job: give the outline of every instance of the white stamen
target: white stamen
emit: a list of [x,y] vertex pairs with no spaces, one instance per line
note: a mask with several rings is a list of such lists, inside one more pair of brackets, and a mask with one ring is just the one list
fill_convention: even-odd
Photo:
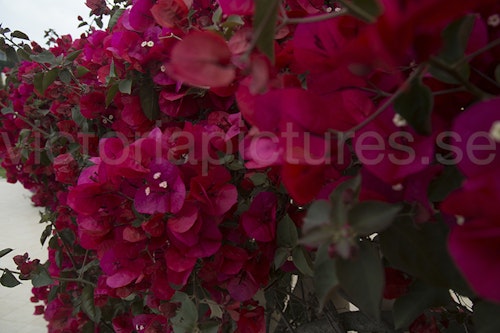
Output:
[[113,115],[109,115],[108,119],[111,120],[115,119],[114,118],[114,116]]
[[340,12],[342,9],[343,8],[337,7],[335,8],[335,12]]
[[159,186],[160,187],[165,189],[169,186],[168,185],[167,181],[164,181],[160,183]]
[[136,330],[139,331],[144,330],[145,328],[145,326],[141,324],[137,324],[136,326]]
[[141,43],[141,47],[146,47],[148,44],[148,42],[144,41]]
[[499,14],[496,14],[489,16],[487,20],[487,23],[489,26],[496,27],[499,25],[500,25],[500,18]]
[[404,188],[402,184],[395,184],[397,185],[393,185],[392,188],[395,191],[402,191]]
[[327,13],[331,13],[333,10],[333,8],[331,7],[327,7],[326,10]]
[[456,217],[455,215],[456,219],[456,223],[459,225],[463,225],[465,222],[465,218],[462,216],[457,215]]
[[166,66],[164,65],[163,64],[160,68],[161,72],[165,72],[166,70]]
[[147,44],[148,47],[153,47],[155,45],[153,41],[148,41]]
[[491,138],[493,138],[493,140],[500,143],[500,121],[495,121],[492,125],[492,126],[489,133]]
[[158,179],[161,177],[161,172],[158,172],[153,175],[153,179],[157,180]]
[[147,196],[149,196],[151,192],[150,186],[149,188],[148,186],[145,190],[146,197]]
[[404,127],[408,125],[407,121],[401,115],[396,113],[393,118],[393,122],[396,127]]

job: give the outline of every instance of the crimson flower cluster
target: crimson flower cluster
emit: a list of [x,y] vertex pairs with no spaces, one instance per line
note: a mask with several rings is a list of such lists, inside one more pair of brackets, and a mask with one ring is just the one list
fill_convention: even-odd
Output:
[[[393,323],[397,329],[409,328],[410,332],[439,332],[471,324],[469,309],[451,300],[448,289],[488,305],[500,302],[499,235],[500,165],[500,88],[498,71],[500,54],[500,7],[497,1],[406,0],[354,1],[262,1],[152,0],[116,1],[112,8],[104,1],[86,1],[94,16],[112,15],[108,29],[93,29],[76,39],[65,34],[46,50],[35,43],[18,45],[19,32],[1,40],[3,49],[18,49],[13,66],[5,67],[6,83],[1,92],[0,156],[9,182],[20,182],[33,193],[32,202],[45,209],[41,220],[48,225],[41,242],[48,240],[49,262],[30,261],[27,254],[15,258],[22,278],[33,279],[35,310],[47,320],[49,332],[257,332],[307,324],[306,318],[297,315],[296,277],[302,289],[310,281],[316,287],[301,296],[323,309],[337,291],[377,322],[382,299],[396,299]],[[422,287],[430,297],[410,318],[398,316]],[[314,310],[308,320],[322,317]],[[439,253],[427,264],[429,253]],[[435,274],[436,264],[444,270]]]

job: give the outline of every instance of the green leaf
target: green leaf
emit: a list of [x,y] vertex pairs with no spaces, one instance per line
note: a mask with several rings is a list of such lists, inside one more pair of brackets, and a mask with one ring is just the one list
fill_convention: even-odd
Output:
[[77,59],[80,54],[81,54],[83,50],[76,50],[78,51],[74,51],[67,55],[66,58],[67,61],[72,62]]
[[202,302],[208,305],[210,310],[210,318],[222,318],[223,316],[223,310],[221,306],[219,304],[212,300],[208,299],[204,300]]
[[139,93],[141,105],[144,114],[149,120],[153,121],[159,119],[160,114],[159,103],[158,99],[159,99],[158,93],[155,89],[155,85],[151,78],[145,78],[141,85]]
[[90,72],[90,70],[83,66],[78,66],[76,70],[76,76],[79,78]]
[[33,80],[34,87],[39,93],[43,95],[44,89],[43,91],[43,86],[44,72],[40,72],[35,74]]
[[290,250],[287,248],[279,247],[275,252],[274,261],[274,265],[275,269],[277,269],[281,267],[286,261],[287,259],[290,255]]
[[219,331],[220,324],[216,321],[210,321],[204,323],[199,326],[199,331],[200,329],[201,333],[218,333]]
[[409,84],[406,90],[401,93],[394,101],[394,108],[397,114],[404,118],[408,123],[418,134],[425,135],[430,135],[432,130],[431,125],[431,114],[433,107],[433,97],[431,89],[422,83],[421,78],[414,78]]
[[335,226],[339,228],[344,226],[348,221],[348,211],[357,203],[361,186],[361,177],[359,174],[339,184],[330,195],[330,201],[332,205],[330,217],[330,219]]
[[275,31],[280,1],[276,0],[255,0],[255,10],[253,20],[253,26],[254,28],[253,35],[256,39],[255,44],[259,50],[263,53],[270,59],[271,63],[274,63],[274,53]]
[[369,242],[364,241],[360,243],[359,252],[355,258],[349,260],[337,259],[336,262],[337,275],[340,282],[340,285],[349,297],[349,300],[367,315],[377,320],[380,320],[380,309],[384,286],[384,271],[378,249]]
[[108,30],[111,31],[116,24],[118,20],[123,14],[125,11],[125,9],[124,9],[118,8],[120,9],[115,10],[109,20],[108,25]]
[[249,178],[255,186],[260,186],[265,185],[268,179],[267,175],[268,174],[259,172],[251,175]]
[[119,82],[119,91],[124,94],[131,94],[132,86],[132,80],[130,79],[124,79]]
[[42,246],[44,245],[47,239],[52,233],[52,225],[50,224],[46,226],[46,227],[42,233],[41,238],[40,236],[40,241]]
[[303,274],[309,276],[313,276],[314,272],[312,268],[313,264],[308,252],[306,252],[304,248],[302,246],[298,246],[293,249],[292,254],[293,262],[297,269]]
[[40,265],[37,272],[32,274],[31,278],[32,284],[35,287],[42,287],[50,285],[54,282],[53,281],[48,272],[46,268]]
[[463,58],[466,50],[469,38],[473,29],[476,18],[475,14],[469,14],[451,23],[442,31],[443,45],[438,57],[447,63],[451,65]]
[[356,11],[351,9],[351,14],[358,17],[362,19],[366,19],[369,17],[373,18],[367,21],[371,22],[382,13],[383,9],[378,0],[352,0],[351,3],[352,5],[356,6],[357,11],[365,14],[361,16],[356,13]]
[[411,217],[405,216],[397,218],[395,222],[388,228],[379,234],[379,238],[382,252],[384,256],[392,266],[424,281],[435,286],[455,290],[461,294],[467,296],[471,295],[471,292],[463,278],[452,261],[447,249],[447,244],[448,228],[445,223],[441,221],[430,223],[422,223],[417,226],[413,223]]
[[194,332],[197,327],[198,315],[198,311],[193,301],[184,293],[180,292],[176,292],[172,298],[171,302],[180,302],[181,305],[176,314],[171,320],[173,328],[175,333],[189,333]]
[[7,269],[5,269],[1,277],[0,278],[0,284],[5,287],[12,288],[22,283],[20,282],[19,282],[12,272]]
[[80,297],[81,301],[81,306],[82,310],[93,322],[98,323],[100,320],[100,313],[99,309],[95,306],[94,297],[94,289],[93,287],[89,285],[85,285],[83,289]]
[[16,64],[20,62],[18,54],[16,51],[12,46],[8,46],[4,51],[6,55],[8,61],[14,64]]
[[59,78],[61,81],[62,82],[66,84],[70,84],[71,82],[72,76],[71,78],[71,73],[66,67],[59,72]]
[[448,304],[452,301],[448,289],[432,287],[420,281],[416,281],[412,285],[407,293],[396,300],[393,307],[394,321],[396,329],[403,329],[408,328],[409,325],[427,309],[430,308],[449,305]]
[[382,231],[389,226],[397,215],[402,209],[401,205],[392,204],[384,202],[372,201],[365,201],[354,206],[348,213],[348,219],[351,226],[360,236],[368,236],[374,233]]
[[16,38],[26,40],[30,40],[28,36],[24,33],[18,30],[16,30],[12,32],[11,35],[12,38]]
[[330,257],[328,252],[329,244],[324,244],[318,248],[316,255],[316,259],[314,263],[314,282],[315,292],[318,298],[319,304],[319,309],[321,312],[323,308],[333,295],[334,291],[339,284],[339,281],[336,272],[336,267],[335,260]]
[[500,319],[499,321],[500,313],[500,304],[495,304],[484,301],[485,302],[479,302],[474,305],[473,312],[473,320],[475,324],[476,329],[475,333],[496,333],[500,332]]
[[332,206],[330,202],[325,200],[318,200],[313,202],[307,211],[302,228],[303,233],[306,234],[315,229],[322,227],[331,223],[330,221]]
[[7,248],[0,251],[0,258],[4,257],[4,256],[13,251],[13,249],[9,248]]
[[106,107],[110,107],[109,106],[113,101],[115,97],[119,90],[119,85],[120,84],[116,83],[112,85],[108,88],[108,89],[105,102]]
[[278,223],[277,230],[277,242],[278,246],[283,247],[287,247],[292,248],[297,244],[298,238],[298,233],[297,228],[295,224],[291,218],[287,215]]
[[39,92],[43,95],[48,87],[58,78],[59,74],[59,70],[58,68],[54,68],[44,73],[43,77],[42,86],[42,91]]
[[57,64],[56,57],[50,51],[44,50],[43,51],[37,54],[31,55],[30,58],[34,61],[38,63],[45,64],[55,65]]
[[464,177],[456,166],[446,166],[443,171],[438,178],[434,179],[430,184],[428,190],[428,197],[431,202],[440,202],[444,200],[451,192],[461,187]]
[[1,113],[4,115],[16,113],[15,112],[13,108],[9,106],[10,107],[5,107],[1,109]]

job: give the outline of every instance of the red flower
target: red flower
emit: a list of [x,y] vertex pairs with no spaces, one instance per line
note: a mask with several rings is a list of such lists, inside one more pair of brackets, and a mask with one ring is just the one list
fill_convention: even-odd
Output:
[[260,192],[253,200],[248,210],[241,215],[241,223],[245,231],[249,237],[261,242],[270,242],[274,240],[276,233],[276,214],[277,196],[272,192]]
[[158,24],[164,27],[171,28],[175,27],[188,17],[187,15],[191,6],[192,6],[193,0],[158,0],[151,8],[151,13]]
[[171,59],[167,65],[168,73],[178,80],[190,85],[206,87],[220,87],[227,86],[232,83],[235,77],[235,69],[231,63],[231,53],[225,40],[219,35],[213,32],[206,31],[202,32],[192,32],[172,48]]

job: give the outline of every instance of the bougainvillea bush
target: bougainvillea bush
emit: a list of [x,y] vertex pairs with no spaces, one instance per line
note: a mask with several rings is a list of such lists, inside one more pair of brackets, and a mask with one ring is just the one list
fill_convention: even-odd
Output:
[[[22,32],[1,27],[0,47],[3,65],[0,155],[9,182],[20,182],[33,193],[32,203],[43,208],[40,223],[47,225],[40,241],[48,246],[48,261],[43,263],[22,253],[14,257],[18,272],[3,269],[0,283],[11,288],[23,280],[31,280],[36,314],[45,316],[49,332],[243,332],[420,332],[500,332],[500,2],[492,0],[462,1],[440,0],[347,0],[343,1],[295,0],[145,0],[123,1],[86,0],[92,23],[78,19],[90,29],[79,37],[53,35],[45,48],[32,41]],[[102,25],[108,15],[109,26]]]

